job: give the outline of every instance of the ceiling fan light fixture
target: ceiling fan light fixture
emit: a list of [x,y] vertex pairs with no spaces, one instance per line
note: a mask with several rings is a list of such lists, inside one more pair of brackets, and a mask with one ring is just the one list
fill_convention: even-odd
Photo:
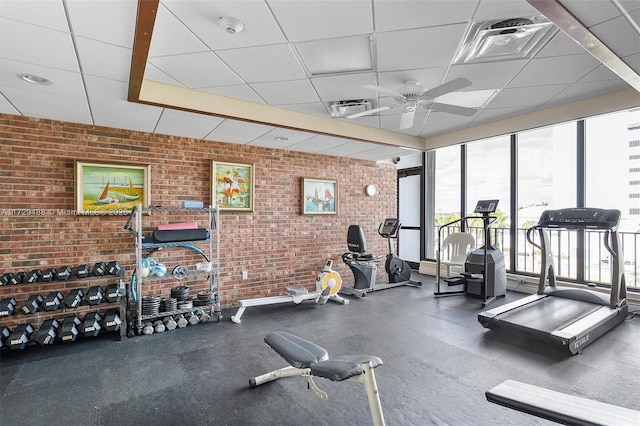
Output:
[[553,36],[557,32],[557,28],[541,14],[529,17],[523,17],[490,21],[475,22],[471,26],[465,38],[462,46],[454,59],[454,64],[480,63],[533,57]]

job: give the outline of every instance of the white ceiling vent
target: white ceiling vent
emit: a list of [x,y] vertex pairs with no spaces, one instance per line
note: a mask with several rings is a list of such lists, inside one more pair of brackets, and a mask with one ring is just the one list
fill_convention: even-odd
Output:
[[477,63],[482,62],[499,61],[532,57],[551,39],[558,29],[542,15],[478,22],[472,24],[457,55],[454,60],[455,64]]
[[367,111],[372,109],[373,105],[373,101],[365,99],[361,99],[357,100],[353,100],[335,101],[330,104],[331,110],[330,114],[332,118],[345,117],[354,114]]

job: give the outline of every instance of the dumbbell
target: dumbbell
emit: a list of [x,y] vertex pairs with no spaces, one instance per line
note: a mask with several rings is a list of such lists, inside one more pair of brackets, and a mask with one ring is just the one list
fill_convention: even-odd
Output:
[[153,334],[154,330],[153,324],[150,322],[145,322],[147,323],[143,324],[143,328],[142,333],[145,335],[149,335]]
[[42,307],[45,311],[53,311],[58,309],[61,307],[63,296],[60,292],[56,291],[50,293],[44,300],[44,304],[43,302]]
[[35,339],[36,342],[41,345],[53,344],[58,330],[60,326],[59,322],[54,319],[50,319],[43,322],[37,332]]
[[120,317],[117,309],[110,309],[106,311],[102,320],[102,324],[103,328],[107,331],[116,331],[120,329],[122,321]]
[[153,322],[154,332],[156,333],[160,333],[164,332],[166,328],[162,320],[159,319]]
[[187,321],[189,325],[194,325],[198,324],[199,320],[199,318],[192,312],[188,312],[184,314],[184,316]]
[[64,266],[57,269],[56,274],[58,280],[68,280],[70,277],[72,273],[72,269],[68,266]]
[[0,275],[0,286],[4,286],[10,284],[9,281],[11,275],[13,275],[14,274],[7,273]]
[[26,274],[24,272],[20,273],[7,273],[3,274],[0,278],[0,283],[3,285],[14,285],[22,283],[23,278]]
[[176,322],[171,316],[168,316],[164,318],[163,322],[166,330],[173,330],[177,327],[177,323]]
[[4,346],[5,344],[5,342],[12,333],[10,329],[7,327],[5,326],[0,329],[0,347]]
[[78,288],[70,291],[67,295],[64,302],[66,307],[69,308],[75,308],[79,306],[82,302],[84,294],[83,290]]
[[15,299],[13,298],[5,298],[1,300],[0,301],[0,317],[11,316],[15,311],[15,307],[17,303]]
[[119,275],[119,274],[122,269],[122,268],[118,261],[112,261],[107,264],[107,268],[106,270],[109,275]]
[[102,319],[101,315],[97,312],[91,312],[86,314],[82,322],[81,327],[81,331],[84,336],[89,337],[94,337],[98,335],[102,327],[101,328],[100,322]]
[[21,324],[16,327],[11,335],[7,338],[8,346],[13,350],[20,349],[24,349],[29,341],[32,334],[34,330],[31,324]]
[[88,265],[84,264],[80,265],[76,268],[76,276],[79,278],[85,278],[89,276],[91,272],[91,271]]
[[24,314],[32,314],[37,312],[40,308],[44,300],[41,295],[37,294],[38,295],[33,295],[28,298],[24,303],[21,308],[21,312]]
[[82,323],[77,315],[72,315],[64,318],[62,325],[59,329],[58,333],[60,338],[64,342],[75,341],[78,335],[78,326]]
[[34,269],[25,274],[25,277],[22,282],[25,283],[30,283],[28,284],[34,283],[40,280],[42,276],[42,270],[38,269]]
[[88,289],[85,295],[84,299],[87,304],[92,305],[97,305],[103,302],[104,296],[104,290],[99,286],[93,286]]
[[120,296],[119,285],[115,283],[114,284],[110,284],[105,288],[104,293],[104,298],[106,302],[111,303],[116,302],[120,300]]
[[43,269],[40,279],[44,282],[50,282],[56,279],[57,277],[57,270],[54,268],[48,268],[44,270]]
[[103,276],[107,270],[107,265],[103,262],[98,262],[96,263],[95,263],[91,270],[92,275],[97,276]]
[[175,316],[174,318],[175,322],[176,320],[177,328],[182,328],[186,327],[188,323],[184,316],[181,314],[179,314]]

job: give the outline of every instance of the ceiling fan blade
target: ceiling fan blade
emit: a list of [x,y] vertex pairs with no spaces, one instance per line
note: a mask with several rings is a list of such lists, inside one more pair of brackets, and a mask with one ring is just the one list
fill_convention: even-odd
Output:
[[464,116],[469,117],[475,114],[478,110],[474,108],[471,108],[454,105],[441,103],[435,103],[427,108],[437,112],[444,112]]
[[435,87],[424,92],[421,95],[422,98],[429,98],[433,99],[448,93],[453,92],[472,85],[472,82],[465,78],[457,78],[439,86]]
[[400,122],[399,129],[405,129],[413,127],[415,112],[415,107],[407,107],[401,116]]
[[396,98],[401,97],[399,98],[403,98],[405,97],[401,94],[386,88],[380,86],[372,85],[365,85],[364,88],[374,90],[383,95]]
[[387,110],[392,108],[396,106],[384,106],[386,107],[381,107],[361,112],[357,113],[345,117],[351,119],[369,115],[379,112]]

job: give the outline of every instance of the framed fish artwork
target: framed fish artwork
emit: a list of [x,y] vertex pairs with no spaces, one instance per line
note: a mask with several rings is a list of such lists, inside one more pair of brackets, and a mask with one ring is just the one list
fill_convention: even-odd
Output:
[[224,162],[213,161],[211,169],[211,197],[213,205],[217,206],[220,211],[252,212],[254,208],[254,164],[248,164]]

